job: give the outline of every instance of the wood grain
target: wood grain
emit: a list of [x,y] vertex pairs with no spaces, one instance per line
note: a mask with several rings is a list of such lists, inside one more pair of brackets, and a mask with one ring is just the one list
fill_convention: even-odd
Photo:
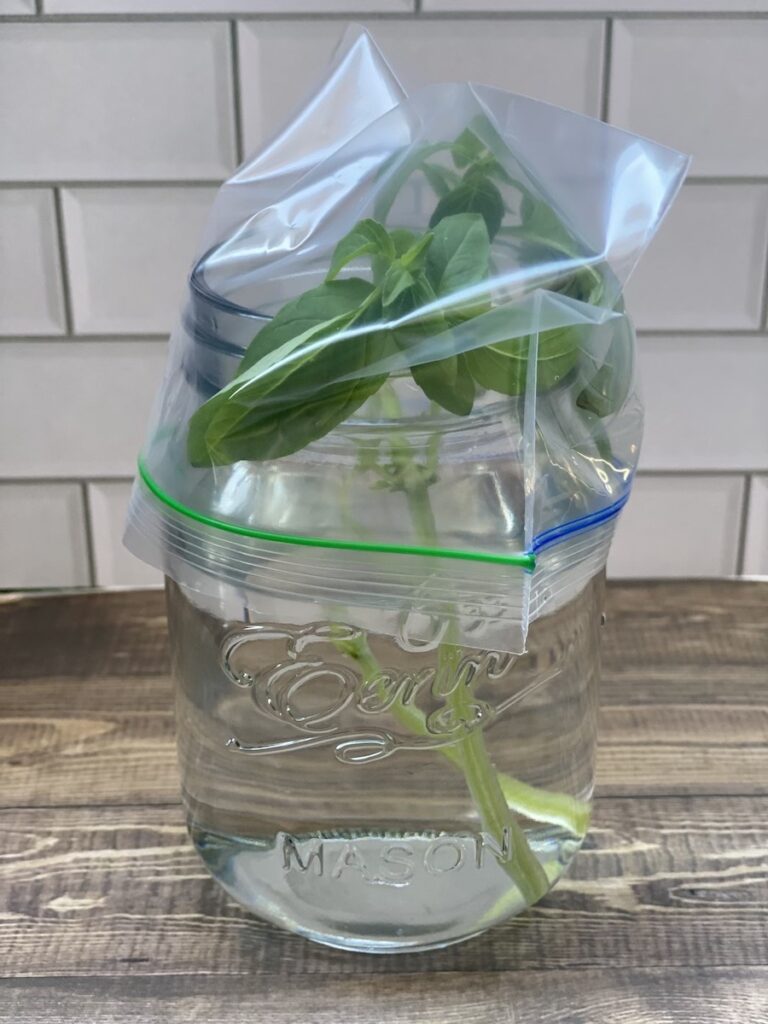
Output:
[[225,1021],[229,1024],[325,1024],[490,1024],[683,1024],[764,1024],[768,1018],[768,969],[671,969],[591,969],[555,972],[479,973],[470,977],[447,973],[336,977],[306,974],[293,977],[289,990],[275,985],[273,979],[258,972],[234,977],[169,976],[110,979],[63,979],[0,983],[0,1023],[80,1024],[84,1021],[162,1021],[166,1024]]
[[[0,636],[5,636],[0,707],[0,766],[3,776],[0,806],[49,806],[177,803],[178,793],[172,719],[172,687],[168,677],[162,593],[151,591],[30,598],[0,604]],[[609,586],[598,774],[599,795],[768,794],[768,588],[757,583],[695,582]]]
[[611,585],[608,590],[596,818],[584,848],[553,892],[530,912],[466,944],[415,956],[367,957],[323,949],[252,918],[226,897],[209,878],[187,840],[178,798],[163,597],[159,591],[0,599],[0,1023],[208,1021],[321,1024],[333,1022],[467,1024],[768,1024],[768,586],[754,583],[697,581]]
[[[165,677],[99,679],[70,688],[70,702],[65,708],[61,686],[49,680],[3,683],[7,698],[0,720],[0,769],[3,778],[0,806],[41,806],[147,804],[177,804],[178,789],[170,681]],[[768,708],[741,703],[733,705],[687,704],[608,706],[601,710],[597,774],[597,795],[768,794]]]
[[0,965],[3,976],[150,974],[242,974],[257,971],[283,977],[306,971],[319,974],[457,971],[470,973],[590,967],[735,966],[768,964],[768,798],[674,799],[601,800],[587,844],[553,892],[529,913],[469,943],[418,956],[361,957],[319,948],[250,917],[227,897],[208,877],[189,844],[178,809],[147,808],[8,810],[0,814],[5,855],[0,864],[0,948],[7,950]]
[[0,650],[4,651],[0,664],[0,679],[23,679],[50,676],[68,678],[79,683],[81,679],[166,673],[168,669],[167,639],[164,595],[161,590],[145,590],[34,596],[8,595],[0,605]]
[[[768,587],[759,582],[702,580],[609,584],[606,603],[607,620],[603,649],[605,699],[610,700],[617,689],[620,703],[663,699],[670,682],[693,688],[693,698],[733,700],[733,691],[761,696],[757,687],[768,682]],[[0,679],[39,678],[43,675],[74,679],[161,674],[168,672],[164,598],[161,590],[116,592],[107,594],[77,593],[51,597],[7,596],[0,605]],[[715,692],[710,694],[708,682],[717,682]]]

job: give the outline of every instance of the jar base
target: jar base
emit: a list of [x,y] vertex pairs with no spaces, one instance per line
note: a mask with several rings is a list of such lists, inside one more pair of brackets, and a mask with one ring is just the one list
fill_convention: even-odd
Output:
[[[513,880],[513,872],[507,871],[477,833],[342,831],[296,836],[282,832],[259,840],[215,833],[190,823],[190,834],[197,850],[213,877],[233,899],[255,915],[321,944],[346,951],[386,954],[437,949],[473,938],[499,923],[526,910],[528,905]],[[550,886],[562,875],[581,841],[555,827],[531,829],[527,841],[546,873]]]

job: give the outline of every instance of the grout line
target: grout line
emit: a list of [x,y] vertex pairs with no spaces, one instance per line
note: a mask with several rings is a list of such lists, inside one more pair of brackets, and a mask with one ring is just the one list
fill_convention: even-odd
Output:
[[234,18],[243,21],[346,21],[355,18],[364,18],[371,21],[410,20],[417,14],[425,20],[466,20],[511,21],[519,20],[558,21],[604,20],[608,17],[637,21],[705,21],[768,20],[768,10],[728,10],[726,3],[719,11],[643,11],[627,12],[619,6],[608,10],[554,11],[538,11],[534,5],[527,9],[513,11],[493,10],[471,10],[471,0],[467,0],[468,9],[459,11],[423,11],[419,5],[411,11],[359,11],[335,12],[329,11],[283,12],[277,11],[253,13],[225,9],[210,12],[140,13],[122,12],[118,13],[62,14],[24,14],[0,16],[0,23],[33,23],[68,24],[99,23],[220,22]]
[[730,175],[725,174],[715,175],[695,175],[688,175],[685,180],[685,185],[699,186],[714,185],[735,186],[758,185],[764,185],[768,184],[768,175],[742,175],[738,174]]
[[84,486],[90,483],[121,483],[128,484],[133,482],[133,477],[126,474],[113,475],[105,474],[95,474],[85,479],[81,476],[32,476],[28,477],[6,476],[0,476],[0,482],[4,485],[39,485],[43,486],[80,484]]
[[751,495],[752,487],[752,475],[748,473],[745,478],[743,489],[738,527],[737,550],[735,571],[736,575],[740,576],[744,574],[744,566],[746,549],[748,522],[750,510]]
[[86,550],[89,579],[89,586],[93,587],[97,585],[96,580],[96,563],[93,530],[92,512],[90,500],[89,489],[86,481],[80,479],[81,499],[82,497],[86,542]]
[[[68,475],[56,476],[42,475],[20,476],[0,474],[0,485],[43,485],[48,486],[61,484],[114,483],[131,484],[136,477],[128,473],[96,473],[86,477]],[[686,467],[667,469],[639,469],[635,476],[645,478],[707,478],[728,479],[748,477],[750,474],[761,475],[768,473],[768,463],[767,465],[736,469],[694,468]]]
[[237,167],[245,160],[241,86],[239,37],[237,21],[233,20],[230,24],[230,53],[231,63],[233,110]]
[[608,124],[609,116],[609,104],[610,82],[612,67],[614,23],[613,18],[608,18],[605,23],[604,34],[601,92],[600,119]]
[[140,180],[124,179],[100,180],[65,179],[28,181],[20,180],[10,180],[0,182],[0,190],[22,189],[43,189],[60,188],[84,190],[89,189],[162,188],[183,188],[218,187],[225,181],[225,177],[213,179],[144,179]]
[[[167,343],[169,335],[160,333],[125,333],[106,331],[99,333],[74,331],[69,333],[63,332],[59,334],[0,334],[0,345],[21,342],[61,343],[76,342],[97,342],[101,343],[122,342],[148,342]],[[744,339],[753,339],[768,343],[768,328],[755,330],[727,328],[717,329],[693,328],[687,329],[675,328],[661,329],[638,329],[637,336],[640,341],[672,338],[677,339],[687,339],[693,341],[700,339],[709,340],[722,338],[728,341]]]
[[637,329],[637,339],[669,338],[708,339],[718,338],[735,339],[761,339],[768,340],[767,332],[761,328],[749,329],[723,327],[722,329],[702,328],[689,328],[685,329],[679,328],[655,328]]
[[763,473],[767,470],[752,467],[735,469],[729,468],[722,469],[706,468],[696,468],[685,467],[681,468],[661,469],[639,469],[636,474],[639,477],[648,478],[652,477],[661,478],[693,477],[700,478],[742,478],[749,473]]
[[[103,180],[69,179],[53,179],[39,180],[11,179],[0,181],[0,190],[65,188],[82,190],[91,189],[150,188],[217,188],[224,182],[225,176],[217,178],[158,179],[107,179]],[[711,176],[693,175],[686,178],[685,187],[714,185],[723,186],[744,186],[749,185],[768,186],[768,175],[715,175]],[[235,102],[240,103],[239,89]],[[608,99],[601,97],[601,106]],[[241,145],[239,137],[237,141]]]
[[768,331],[768,246],[764,256],[763,269],[762,297],[760,323]]
[[60,187],[54,187],[53,194],[57,240],[57,245],[60,267],[60,278],[62,289],[66,333],[71,335],[74,331],[74,321],[70,274],[65,235],[62,195]]
[[152,334],[122,334],[105,332],[101,334],[62,333],[57,335],[28,335],[22,334],[0,335],[0,348],[3,344],[28,343],[57,343],[68,344],[74,342],[83,342],[104,344],[113,343],[154,342],[164,344],[168,342],[168,335]]

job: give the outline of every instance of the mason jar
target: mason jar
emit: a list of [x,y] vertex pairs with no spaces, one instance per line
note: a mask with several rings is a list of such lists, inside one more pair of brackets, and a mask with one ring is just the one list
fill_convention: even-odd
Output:
[[564,872],[586,835],[594,777],[600,624],[604,577],[600,571],[574,592],[565,589],[530,626],[525,654],[456,645],[439,628],[436,637],[416,642],[404,632],[377,631],[374,615],[368,629],[328,616],[309,621],[301,601],[262,602],[262,610],[244,609],[239,588],[223,584],[215,597],[166,581],[171,652],[176,685],[178,745],[183,797],[191,837],[207,869],[232,898],[260,917],[325,944],[369,953],[432,949],[476,935],[538,901]]

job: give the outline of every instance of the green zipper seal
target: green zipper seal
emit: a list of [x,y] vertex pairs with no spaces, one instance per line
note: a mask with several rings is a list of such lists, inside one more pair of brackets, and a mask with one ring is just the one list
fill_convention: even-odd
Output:
[[180,514],[204,525],[242,536],[277,543],[283,543],[315,548],[423,556],[514,566],[533,572],[536,564],[536,555],[532,553],[512,554],[507,555],[421,546],[414,547],[403,545],[368,543],[345,540],[328,539],[260,531],[212,518],[182,504],[163,491],[150,474],[143,459],[139,459],[138,466],[139,476],[149,491],[161,502]]

